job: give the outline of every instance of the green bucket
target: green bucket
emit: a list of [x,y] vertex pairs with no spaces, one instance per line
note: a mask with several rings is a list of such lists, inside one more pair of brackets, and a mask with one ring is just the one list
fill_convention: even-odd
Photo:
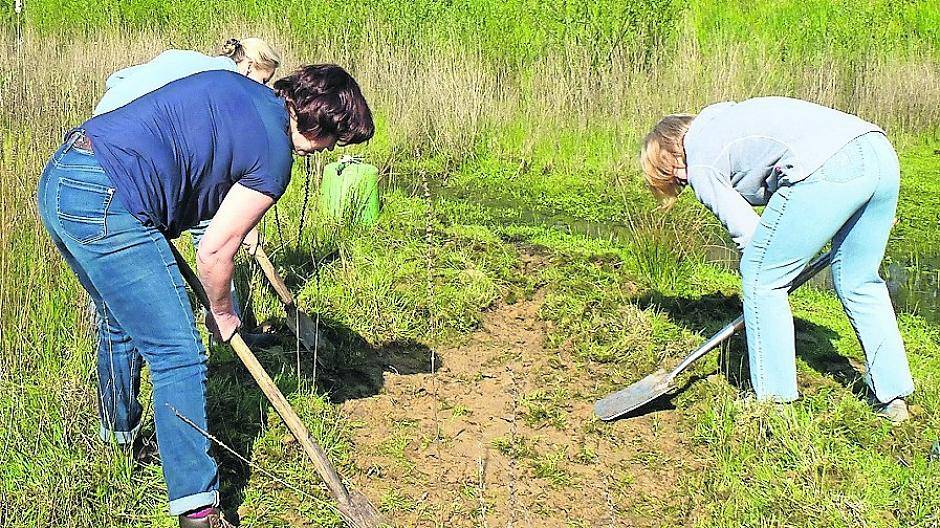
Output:
[[354,158],[345,158],[325,166],[321,184],[319,200],[320,208],[326,215],[341,223],[370,225],[376,223],[380,211],[377,167],[362,162]]

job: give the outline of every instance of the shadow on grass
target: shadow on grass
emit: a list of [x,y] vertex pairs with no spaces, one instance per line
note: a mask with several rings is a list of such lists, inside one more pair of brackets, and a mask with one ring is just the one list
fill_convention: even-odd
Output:
[[[285,327],[279,333],[280,345],[254,352],[283,394],[288,397],[302,388],[308,389],[315,384],[318,393],[334,403],[377,395],[384,385],[384,372],[411,374],[430,372],[432,351],[424,345],[414,341],[398,341],[375,347],[354,331],[334,321],[323,320],[323,333],[333,349],[315,365],[313,353],[305,350],[299,352],[299,370],[294,338]],[[273,409],[247,370],[227,347],[216,347],[209,365],[207,396],[207,406],[210,427],[219,440],[250,461],[253,447]],[[219,465],[221,485],[221,503],[227,518],[238,520],[237,510],[244,500],[244,491],[251,476],[250,466],[224,449],[214,445],[214,454]],[[441,365],[440,358],[435,354],[436,365]]]
[[[654,290],[634,300],[641,309],[652,308],[665,313],[673,323],[706,336],[710,336],[738,317],[742,312],[741,300],[736,296],[714,293],[695,298],[668,296]],[[828,376],[860,397],[867,395],[868,389],[859,372],[848,358],[838,353],[833,342],[839,338],[838,334],[829,327],[819,325],[796,317],[794,321],[797,356],[819,373]],[[745,333],[739,332],[719,346],[719,370],[738,391],[751,390]],[[691,382],[670,394],[674,397],[690,386]]]

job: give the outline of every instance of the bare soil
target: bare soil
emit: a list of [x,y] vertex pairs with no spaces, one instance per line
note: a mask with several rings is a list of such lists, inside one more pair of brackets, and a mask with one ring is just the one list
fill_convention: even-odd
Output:
[[[576,361],[564,350],[549,350],[545,345],[547,327],[538,314],[546,294],[539,290],[532,298],[498,306],[486,313],[480,328],[461,344],[427,353],[426,363],[434,353],[437,370],[414,368],[405,374],[387,366],[373,396],[348,398],[340,407],[354,424],[356,483],[398,526],[506,526],[511,527],[683,525],[691,505],[681,504],[683,477],[700,467],[677,410],[655,412],[607,424],[593,418],[592,403],[602,392],[603,366]],[[400,363],[407,352],[392,348],[378,351],[375,360],[390,365]],[[530,258],[526,265],[539,265]]]

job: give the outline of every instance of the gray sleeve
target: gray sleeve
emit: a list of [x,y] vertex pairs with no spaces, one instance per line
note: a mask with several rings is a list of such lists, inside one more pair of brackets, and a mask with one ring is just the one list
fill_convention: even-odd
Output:
[[156,64],[167,63],[167,61],[181,61],[185,59],[188,54],[195,54],[195,52],[191,52],[184,50],[169,49],[162,52],[146,63],[139,64],[127,67],[116,71],[111,74],[106,81],[106,90],[111,88],[122,81],[132,76],[137,72],[151,65]]
[[735,190],[731,187],[730,182],[723,178],[711,167],[699,165],[688,168],[688,178],[698,200],[708,208],[722,223],[726,228],[739,249],[743,252],[758,225],[760,218],[749,203]]

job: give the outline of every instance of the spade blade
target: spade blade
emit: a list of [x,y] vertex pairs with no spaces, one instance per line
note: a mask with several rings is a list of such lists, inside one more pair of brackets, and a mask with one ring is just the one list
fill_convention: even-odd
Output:
[[660,370],[638,381],[626,388],[612,394],[596,402],[594,409],[596,415],[602,420],[607,421],[615,419],[640,407],[675,388],[674,383],[675,376],[664,370]]

